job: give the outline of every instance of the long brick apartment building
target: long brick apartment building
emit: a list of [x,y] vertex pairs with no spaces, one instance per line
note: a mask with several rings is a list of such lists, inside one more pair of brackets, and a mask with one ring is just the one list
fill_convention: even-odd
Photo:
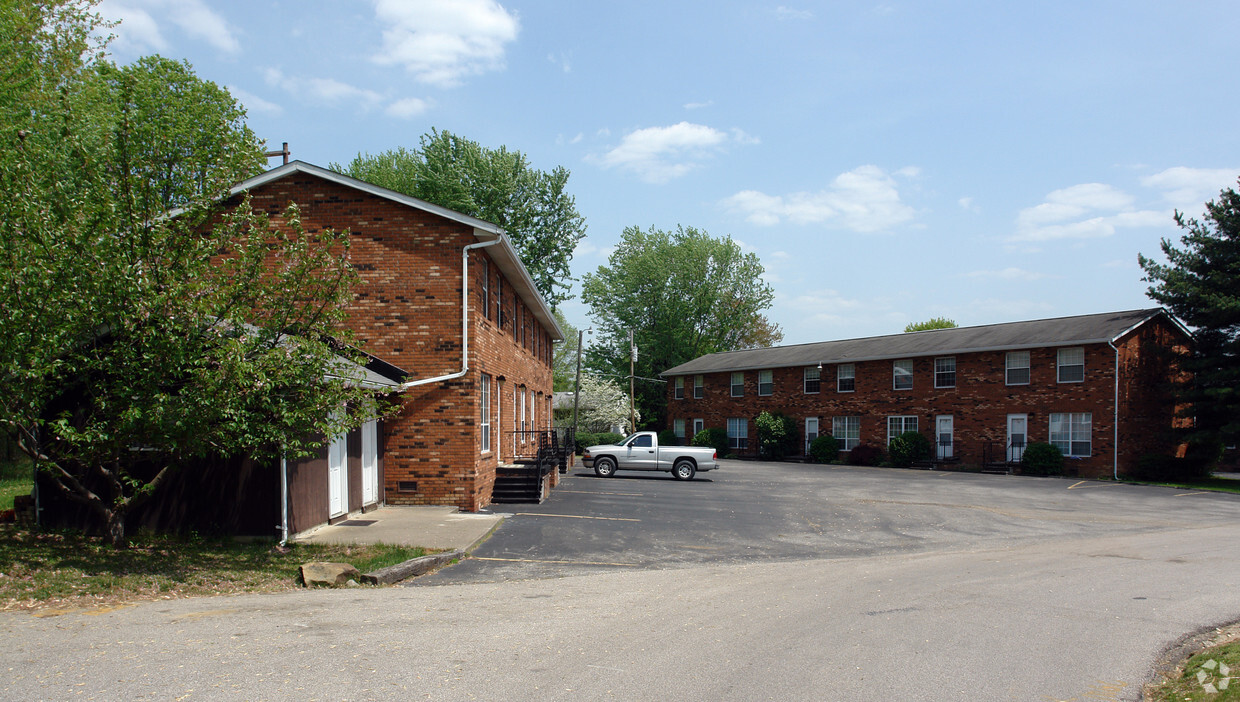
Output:
[[667,370],[669,423],[678,436],[687,438],[706,428],[727,428],[731,449],[741,456],[758,454],[754,418],[764,410],[795,417],[802,430],[803,451],[819,433],[835,435],[845,452],[862,443],[883,447],[895,436],[909,430],[922,432],[936,448],[936,458],[969,464],[1016,461],[1029,441],[1051,442],[1063,451],[1067,469],[1085,477],[1124,474],[1145,454],[1170,452],[1175,411],[1171,388],[1174,354],[1186,351],[1191,340],[1188,331],[1163,309],[1147,309],[758,349],[706,355]]

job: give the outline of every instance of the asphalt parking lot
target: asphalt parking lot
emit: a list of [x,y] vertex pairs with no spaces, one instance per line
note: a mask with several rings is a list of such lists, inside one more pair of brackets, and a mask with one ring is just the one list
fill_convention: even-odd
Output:
[[1087,538],[1234,522],[1240,514],[1240,495],[1062,478],[986,475],[940,471],[737,461],[723,461],[722,468],[682,483],[663,473],[622,472],[606,480],[581,467],[571,471],[547,500],[538,505],[494,505],[491,510],[510,514],[494,535],[474,551],[473,558],[411,583],[415,586],[557,577],[612,570],[665,568],[764,561],[850,558],[890,554],[987,548],[1057,539]]

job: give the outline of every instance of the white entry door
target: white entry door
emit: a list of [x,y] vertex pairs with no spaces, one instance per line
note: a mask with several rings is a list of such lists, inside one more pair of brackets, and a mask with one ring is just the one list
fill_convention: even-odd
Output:
[[1008,436],[1007,447],[1007,461],[1016,463],[1022,459],[1025,446],[1027,442],[1027,414],[1009,414],[1007,420],[1007,432]]
[[379,481],[378,468],[378,420],[372,420],[365,423],[362,428],[362,504],[372,504],[378,501],[378,485]]
[[953,433],[953,415],[939,415],[936,419],[936,446],[937,456],[939,460],[944,460],[952,458],[954,438]]
[[810,450],[811,443],[819,436],[819,419],[816,417],[809,417],[805,419],[805,453],[808,457]]
[[334,438],[329,445],[328,458],[329,506],[329,517],[335,517],[347,513],[348,507],[347,436],[341,435]]

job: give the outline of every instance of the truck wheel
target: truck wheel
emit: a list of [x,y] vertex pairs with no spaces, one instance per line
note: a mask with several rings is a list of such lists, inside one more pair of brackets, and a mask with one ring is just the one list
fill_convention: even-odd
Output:
[[614,460],[608,457],[602,457],[595,460],[594,471],[598,477],[609,478],[614,476],[616,472],[616,464]]
[[687,459],[681,459],[675,463],[672,472],[674,477],[678,480],[690,480],[694,478],[696,471],[695,463]]

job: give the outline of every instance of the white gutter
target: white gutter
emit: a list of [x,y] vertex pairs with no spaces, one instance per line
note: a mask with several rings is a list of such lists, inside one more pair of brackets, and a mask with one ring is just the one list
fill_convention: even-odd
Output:
[[468,320],[469,293],[468,278],[468,257],[471,250],[495,245],[503,241],[502,236],[493,240],[466,245],[462,250],[462,351],[461,370],[456,373],[412,381],[403,384],[396,388],[396,392],[403,392],[413,387],[428,384],[453,380],[463,377],[469,371],[468,358],[468,343],[469,339]]
[[1115,351],[1114,378],[1113,423],[1113,479],[1118,481],[1119,423],[1119,352],[1112,340],[1106,343]]

